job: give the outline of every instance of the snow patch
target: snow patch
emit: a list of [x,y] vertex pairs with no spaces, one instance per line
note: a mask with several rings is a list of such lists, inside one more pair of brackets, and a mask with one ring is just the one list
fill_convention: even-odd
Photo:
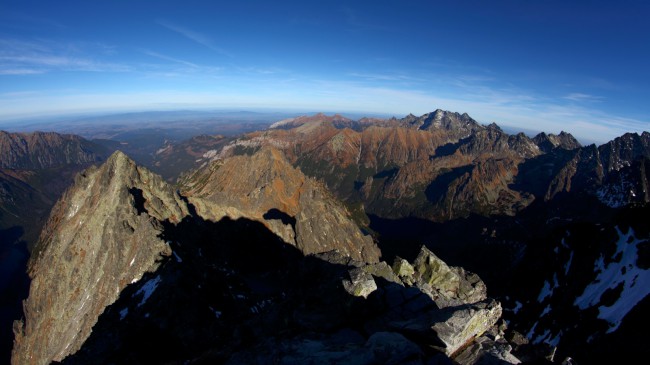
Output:
[[294,121],[297,118],[290,118],[282,120],[281,120],[270,125],[269,128],[269,129],[273,129],[281,127],[290,123]]
[[127,316],[128,312],[128,308],[125,308],[119,312],[120,316],[120,320],[122,320]]
[[217,310],[210,306],[208,308],[214,313],[217,319],[218,319],[222,316],[222,312]]
[[217,156],[218,152],[217,150],[209,150],[205,152],[202,157],[210,160]]
[[539,344],[543,342],[547,342],[547,339],[550,335],[550,330],[547,329],[541,334],[536,337],[532,342],[534,344]]
[[514,314],[516,314],[520,311],[523,306],[521,302],[517,301],[515,301],[515,307],[513,309]]
[[172,252],[178,263],[182,263],[183,261],[177,253],[173,251],[174,252]]
[[153,293],[157,287],[160,282],[160,277],[156,277],[147,281],[134,295],[134,297],[138,295],[142,294],[142,298],[139,304],[138,303],[138,307],[141,307],[149,298]]
[[551,310],[552,309],[550,304],[548,304],[544,309],[540,315],[540,318],[544,316],[550,312]]
[[528,339],[532,339],[533,338],[536,327],[538,325],[538,321],[537,323],[536,321],[530,330],[526,335],[526,336]]
[[75,216],[78,211],[79,211],[80,207],[78,204],[72,204],[72,205],[68,214],[68,218],[71,218]]
[[561,337],[562,331],[560,331],[555,337],[545,342],[547,343],[553,347],[557,347],[558,346],[561,339]]
[[630,196],[635,197],[635,196],[632,184],[623,179],[621,179],[620,183],[616,184],[611,184],[603,186],[596,191],[596,197],[604,204],[612,208],[617,208],[622,207],[628,204]]
[[624,234],[616,227],[619,238],[617,245],[617,250],[614,256],[621,254],[621,261],[613,262],[605,266],[602,255],[595,263],[595,268],[599,274],[594,281],[586,287],[582,295],[576,298],[573,304],[583,309],[597,305],[600,301],[603,294],[609,289],[613,289],[623,283],[623,289],[618,300],[611,306],[600,305],[598,318],[608,321],[611,326],[606,333],[611,333],[617,329],[628,312],[650,293],[650,269],[642,269],[636,266],[636,261],[638,253],[638,244],[647,241],[635,237],[633,229]]
[[568,275],[568,272],[571,266],[572,261],[574,253],[575,252],[571,251],[570,254],[569,260],[567,262],[564,267],[565,271],[565,276]]
[[157,150],[155,154],[158,155],[165,152],[166,151],[172,148],[172,145],[168,145],[166,146],[161,148]]
[[553,285],[551,288],[551,284],[547,281],[544,282],[544,285],[537,299],[539,303],[542,303],[544,299],[545,299],[550,296],[552,296],[554,290],[559,287],[558,281],[556,272],[555,274],[554,272],[553,279]]

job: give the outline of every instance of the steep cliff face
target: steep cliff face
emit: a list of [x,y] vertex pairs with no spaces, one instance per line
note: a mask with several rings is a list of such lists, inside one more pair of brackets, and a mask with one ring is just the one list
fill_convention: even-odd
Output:
[[0,130],[0,167],[18,169],[41,169],[55,167],[68,164],[83,164],[97,162],[103,160],[102,152],[106,152],[101,147],[76,135],[69,135],[50,132],[16,133],[8,133]]
[[138,166],[121,152],[116,152],[99,168],[90,168],[76,178],[75,185],[66,192],[53,209],[30,263],[29,274],[32,279],[29,296],[24,305],[25,323],[15,327],[16,337],[12,360],[13,364],[45,364],[62,359],[78,350],[90,334],[93,326],[106,306],[115,301],[120,293],[128,284],[138,281],[145,272],[155,270],[161,257],[172,254],[169,247],[159,236],[162,221],[179,222],[188,212],[186,205],[174,191],[156,175]]
[[646,131],[640,135],[636,133],[627,133],[605,144],[598,147],[604,168],[608,172],[614,170],[618,170],[628,165],[635,159],[642,156],[650,158],[650,133]]
[[72,183],[74,175],[91,164],[105,160],[108,155],[105,148],[77,136],[53,133],[36,132],[32,133],[8,133],[0,130],[0,204],[0,229],[19,229],[24,233],[20,239],[25,241],[30,249],[34,245],[49,211],[64,190]]
[[306,254],[336,250],[359,261],[376,262],[381,254],[369,236],[364,236],[356,225],[350,221],[348,212],[326,189],[323,185],[311,178],[307,177],[298,169],[292,167],[279,150],[271,148],[265,148],[251,156],[235,156],[198,170],[182,181],[182,192],[196,208],[198,214],[207,219],[217,221],[226,216],[235,219],[241,217],[258,220],[287,242],[294,245]]

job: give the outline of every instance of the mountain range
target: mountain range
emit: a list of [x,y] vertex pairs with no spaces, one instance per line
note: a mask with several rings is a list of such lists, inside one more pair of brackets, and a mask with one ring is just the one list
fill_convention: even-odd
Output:
[[[639,336],[647,307],[649,230],[650,132],[626,134],[600,146],[582,146],[571,134],[508,135],[495,124],[481,125],[466,114],[438,110],[424,115],[387,119],[365,118],[357,120],[321,114],[286,119],[238,137],[200,136],[178,143],[166,142],[151,151],[147,170],[119,151],[107,156],[120,144],[100,144],[64,134],[1,134],[3,223],[7,228],[23,226],[42,233],[34,243],[28,271],[31,282],[22,320],[14,323],[13,364],[116,362],[264,363],[270,359],[282,363],[320,361],[359,363],[417,363],[454,361],[461,364],[572,361],[580,363],[615,362],[648,354]],[[8,219],[4,212],[18,213],[28,203],[50,214],[46,224]],[[75,173],[95,163],[74,178],[60,181],[49,191],[32,176],[48,176],[53,169]]]

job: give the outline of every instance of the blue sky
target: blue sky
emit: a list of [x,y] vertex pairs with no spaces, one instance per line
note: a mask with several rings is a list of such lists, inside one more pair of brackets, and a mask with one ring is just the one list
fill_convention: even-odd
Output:
[[626,132],[650,130],[650,4],[644,1],[366,1],[103,1],[46,1],[0,0],[0,122],[25,117],[60,115],[70,113],[205,108],[275,109],[396,115],[422,114],[438,108],[467,113],[481,122],[557,133],[562,129],[588,140],[603,142]]

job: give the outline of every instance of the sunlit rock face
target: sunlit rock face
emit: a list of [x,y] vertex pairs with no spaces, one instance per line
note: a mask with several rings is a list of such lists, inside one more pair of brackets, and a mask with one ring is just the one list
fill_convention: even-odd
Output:
[[234,156],[197,170],[182,182],[182,194],[188,197],[189,202],[195,206],[198,214],[207,219],[217,221],[226,216],[234,219],[244,217],[257,220],[266,225],[269,229],[287,242],[295,246],[305,254],[325,252],[335,250],[356,260],[370,262],[377,262],[381,254],[370,236],[364,235],[350,219],[347,211],[327,190],[322,184],[306,176],[298,169],[291,166],[281,151],[273,148],[265,148],[250,156]]
[[156,175],[138,166],[124,154],[116,151],[101,168],[90,168],[76,178],[75,185],[66,192],[53,209],[50,218],[43,231],[35,254],[30,263],[29,273],[32,280],[29,297],[24,304],[25,322],[23,327],[18,326],[12,360],[16,364],[44,364],[61,360],[81,347],[105,307],[113,302],[127,285],[140,279],[145,272],[155,270],[161,258],[171,253],[169,246],[159,237],[162,221],[179,222],[188,212],[186,205],[174,191]]

